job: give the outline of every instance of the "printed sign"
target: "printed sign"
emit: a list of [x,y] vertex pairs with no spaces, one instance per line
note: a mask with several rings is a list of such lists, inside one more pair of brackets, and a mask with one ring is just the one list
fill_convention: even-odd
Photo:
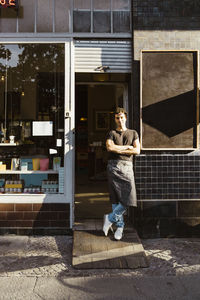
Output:
[[18,8],[18,0],[0,0],[0,8],[9,8],[7,7],[14,8]]

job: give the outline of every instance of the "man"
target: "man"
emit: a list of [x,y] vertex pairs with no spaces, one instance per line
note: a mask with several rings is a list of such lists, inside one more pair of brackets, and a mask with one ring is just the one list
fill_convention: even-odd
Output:
[[135,130],[131,130],[126,127],[127,113],[124,109],[118,107],[115,112],[115,116],[116,130],[111,130],[108,134],[106,140],[106,147],[109,154],[107,169],[108,182],[109,186],[110,198],[112,205],[112,211],[110,214],[104,215],[104,219],[103,230],[106,236],[110,228],[112,231],[112,226],[113,222],[116,225],[117,229],[115,232],[114,236],[116,240],[120,240],[122,238],[124,223],[123,215],[126,211],[129,206],[137,206],[137,202],[135,185],[133,169],[133,155],[140,154],[140,144],[138,135]]

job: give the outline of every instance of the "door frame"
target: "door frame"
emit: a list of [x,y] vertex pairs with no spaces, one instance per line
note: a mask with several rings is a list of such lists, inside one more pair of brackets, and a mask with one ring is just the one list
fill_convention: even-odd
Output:
[[[124,87],[123,100],[123,105],[127,112],[129,117],[129,96],[130,98],[129,91],[129,83],[127,82],[101,82],[90,81],[86,82],[74,82],[74,87],[77,85],[105,85],[123,86]],[[73,168],[74,176],[73,175],[74,181],[74,185],[73,189],[74,193],[74,199],[72,207],[73,207],[73,216],[72,218],[74,223],[75,213],[75,149],[76,145],[75,144],[75,139],[74,141],[74,147],[73,156],[74,154],[73,160],[74,164]],[[130,120],[127,116],[127,123],[129,127]],[[75,103],[73,108],[76,109],[75,107]],[[74,103],[75,101],[75,96],[74,98]],[[75,114],[75,110],[74,111],[74,116]],[[75,122],[75,120],[72,121]]]

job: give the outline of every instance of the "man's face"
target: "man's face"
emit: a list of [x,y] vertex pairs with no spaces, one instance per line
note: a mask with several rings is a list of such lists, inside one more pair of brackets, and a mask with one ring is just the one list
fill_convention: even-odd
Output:
[[123,113],[117,113],[119,114],[115,114],[115,122],[118,128],[119,127],[124,127],[126,123],[126,115]]

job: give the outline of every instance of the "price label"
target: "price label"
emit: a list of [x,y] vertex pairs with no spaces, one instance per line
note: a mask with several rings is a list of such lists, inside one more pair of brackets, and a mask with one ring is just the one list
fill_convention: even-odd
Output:
[[0,8],[9,8],[7,7],[13,8],[17,8],[18,6],[18,0],[0,0]]

